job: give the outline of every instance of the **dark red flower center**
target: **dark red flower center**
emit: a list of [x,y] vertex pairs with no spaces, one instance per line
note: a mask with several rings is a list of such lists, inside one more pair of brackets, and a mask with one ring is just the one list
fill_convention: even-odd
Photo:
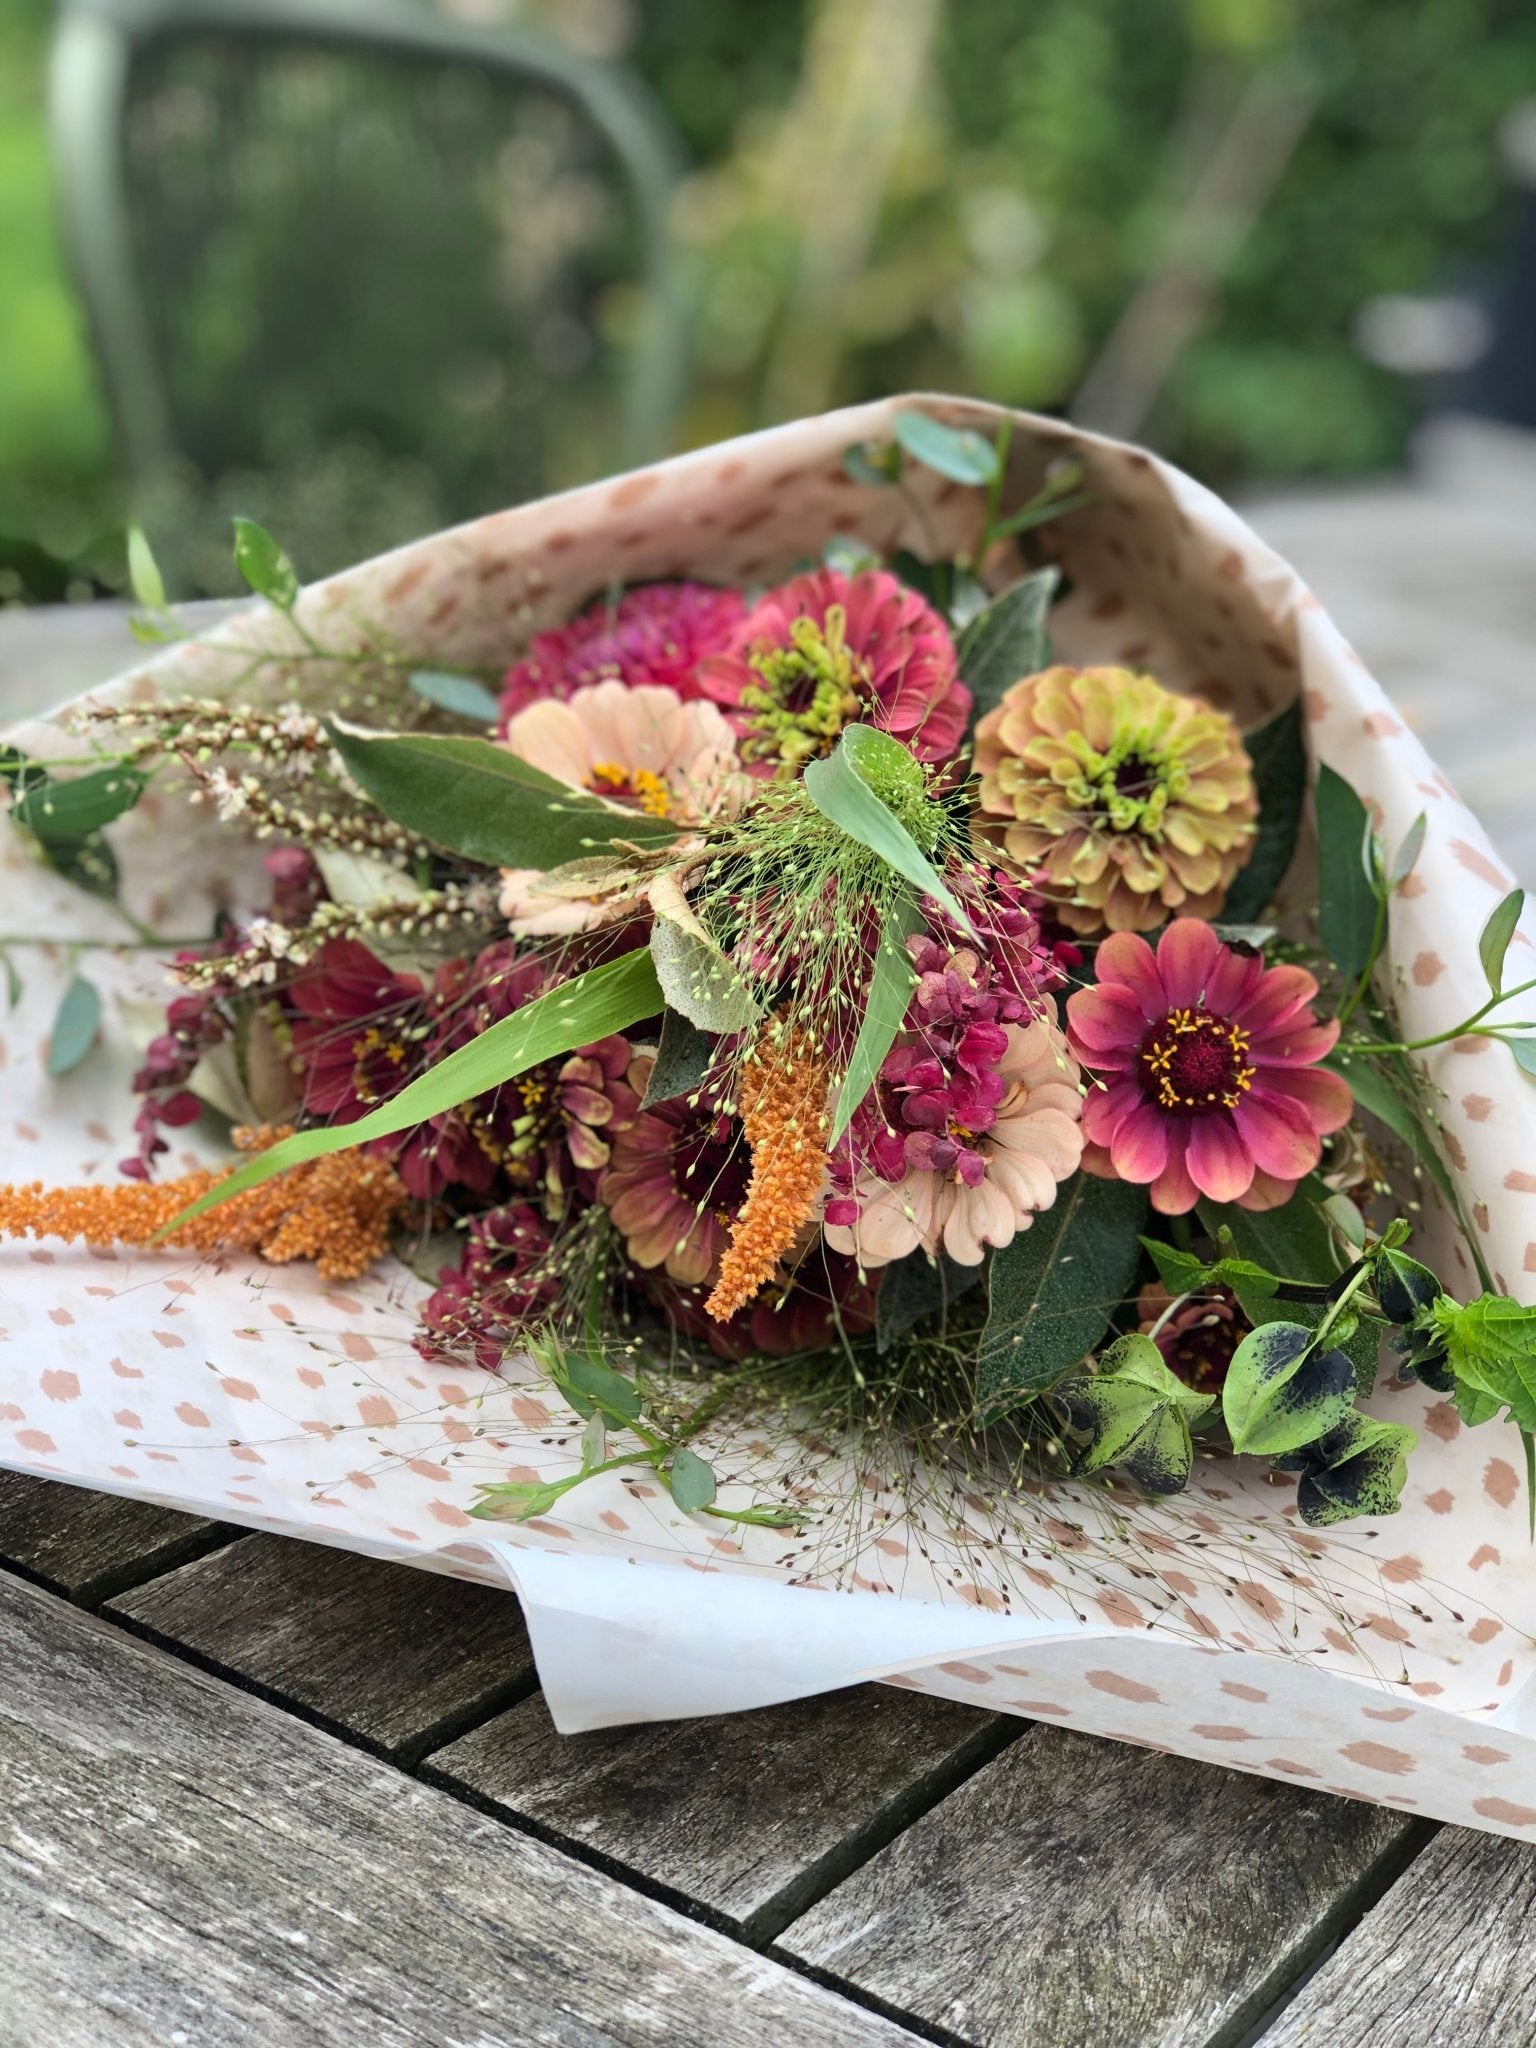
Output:
[[1240,1027],[1201,1008],[1172,1010],[1149,1030],[1139,1057],[1143,1075],[1160,1107],[1180,1113],[1197,1115],[1234,1107],[1251,1086],[1256,1069],[1247,1062],[1249,1036]]
[[707,1113],[684,1125],[672,1145],[670,1154],[674,1184],[681,1195],[693,1205],[709,1209],[726,1222],[734,1219],[745,1201],[751,1169],[751,1156],[736,1120]]
[[1171,1371],[1188,1386],[1201,1393],[1220,1392],[1236,1349],[1246,1332],[1226,1306],[1213,1303],[1204,1310],[1198,1321],[1163,1332],[1159,1346]]

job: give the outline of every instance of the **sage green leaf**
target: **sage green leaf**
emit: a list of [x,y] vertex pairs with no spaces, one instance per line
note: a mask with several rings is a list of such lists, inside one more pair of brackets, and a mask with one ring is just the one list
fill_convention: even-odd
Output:
[[678,1508],[687,1513],[695,1513],[710,1506],[716,1498],[717,1482],[714,1470],[705,1460],[685,1445],[674,1451],[667,1469],[667,1477],[672,1497]]
[[1303,809],[1308,768],[1299,699],[1255,732],[1245,735],[1243,743],[1253,767],[1260,812],[1251,855],[1228,891],[1220,912],[1224,923],[1256,922],[1271,902],[1292,862]]
[[968,485],[986,485],[998,474],[999,458],[995,445],[980,433],[970,429],[955,429],[917,411],[902,411],[895,416],[892,429],[902,449],[915,460],[951,480]]
[[623,811],[566,786],[488,740],[473,736],[376,733],[335,720],[327,728],[351,778],[392,820],[433,844],[480,864],[547,871],[590,854],[608,852],[615,837],[633,845],[661,847],[676,839],[677,827],[639,812]]
[[933,1260],[919,1250],[885,1268],[877,1298],[877,1351],[883,1356],[896,1340],[929,1315],[938,1316],[980,1283],[984,1276],[984,1266],[962,1266],[943,1253]]
[[80,1064],[95,1044],[101,1023],[101,1001],[98,991],[90,981],[76,974],[66,988],[52,1023],[46,1066],[48,1074],[56,1079],[64,1076]]
[[1526,1038],[1524,1039],[1507,1039],[1503,1041],[1508,1046],[1521,1070],[1536,1079],[1536,1039]]
[[637,1420],[642,1412],[642,1401],[635,1382],[592,1356],[573,1349],[547,1365],[551,1379],[577,1412],[588,1417],[598,1412],[622,1426]]
[[167,601],[163,579],[146,536],[139,525],[132,523],[127,527],[126,548],[130,585],[135,601],[149,613],[165,612]]
[[757,1022],[761,1008],[731,962],[707,935],[660,915],[656,918],[649,946],[656,976],[667,1005],[700,1030],[719,1035],[747,1031]]
[[136,769],[117,766],[103,768],[63,781],[48,776],[32,781],[13,805],[12,816],[44,842],[79,840],[134,808],[141,796],[149,778]]
[[708,1071],[715,1049],[715,1041],[678,1011],[668,1008],[663,1013],[658,1050],[641,1107],[646,1108],[690,1094],[698,1089]]
[[1040,1214],[1005,1247],[992,1253],[989,1274],[989,1314],[977,1354],[978,1392],[984,1402],[1042,1390],[1085,1357],[1101,1340],[1115,1310],[1125,1302],[1135,1274],[1148,1201],[1146,1188],[1079,1172],[1059,1189],[1054,1206]]
[[302,1131],[252,1158],[172,1220],[166,1230],[174,1230],[201,1213],[299,1163],[416,1127],[510,1080],[534,1066],[657,1015],[663,1000],[649,952],[638,950],[607,963],[549,991],[452,1052],[391,1099],[353,1123]]
[[1504,897],[1488,918],[1479,939],[1479,955],[1491,994],[1497,996],[1502,992],[1505,958],[1523,909],[1525,897],[1523,889],[1515,888]]
[[522,1523],[549,1513],[569,1489],[569,1482],[504,1482],[481,1488],[480,1499],[467,1511],[472,1519],[509,1523]]
[[803,779],[806,792],[818,810],[852,838],[874,852],[919,892],[933,897],[965,932],[975,936],[970,921],[905,820],[912,820],[935,846],[943,825],[941,812],[926,798],[923,772],[910,751],[891,735],[865,724],[846,727],[831,755],[807,765]]
[[607,1419],[601,1411],[595,1409],[586,1421],[581,1434],[581,1471],[583,1476],[588,1476],[605,1460],[607,1452]]
[[408,679],[410,690],[422,699],[450,712],[480,724],[495,724],[501,715],[498,698],[481,682],[474,677],[434,671],[416,671]]
[[1352,1410],[1356,1392],[1354,1366],[1347,1353],[1337,1348],[1318,1350],[1314,1331],[1300,1323],[1273,1321],[1252,1330],[1235,1351],[1222,1391],[1223,1414],[1235,1450],[1271,1456],[1296,1450],[1333,1430]]
[[959,672],[974,696],[973,717],[979,719],[995,707],[1013,683],[1046,667],[1051,659],[1046,618],[1060,582],[1060,570],[1049,566],[1008,588],[973,619],[960,638],[957,649]]
[[1411,873],[1417,862],[1423,846],[1427,830],[1427,815],[1421,811],[1416,817],[1401,843],[1388,871],[1387,882],[1389,890],[1396,891]]
[[1323,951],[1345,982],[1357,979],[1370,966],[1378,902],[1362,861],[1372,827],[1368,812],[1353,788],[1326,764],[1320,769],[1316,793],[1319,881],[1319,932]]
[[284,611],[291,610],[298,596],[298,581],[292,563],[271,534],[256,522],[237,516],[234,520],[234,559],[237,570],[250,589]]
[[877,947],[864,1015],[838,1097],[829,1143],[835,1145],[873,1084],[903,1022],[916,981],[905,941],[922,928],[923,920],[916,904],[904,892],[891,907]]

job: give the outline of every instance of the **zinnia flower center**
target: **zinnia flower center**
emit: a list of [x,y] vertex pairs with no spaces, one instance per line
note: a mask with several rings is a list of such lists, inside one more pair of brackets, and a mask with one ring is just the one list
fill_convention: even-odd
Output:
[[1168,1110],[1199,1115],[1223,1108],[1232,1109],[1250,1088],[1257,1069],[1246,1063],[1250,1036],[1239,1027],[1200,1008],[1181,1008],[1170,1011],[1146,1036],[1140,1056],[1142,1070],[1160,1106]]
[[590,786],[595,793],[611,800],[630,803],[649,816],[665,819],[671,815],[671,792],[661,777],[646,769],[628,769],[614,762],[600,762],[592,765]]
[[845,644],[846,612],[840,604],[827,607],[824,626],[807,616],[798,617],[790,627],[791,643],[788,647],[758,646],[747,655],[748,664],[762,682],[742,689],[741,704],[751,717],[741,748],[744,759],[777,759],[786,774],[793,774],[808,761],[828,753],[846,724],[856,717],[869,684],[869,667]]
[[1116,832],[1134,832],[1153,840],[1161,837],[1168,808],[1186,794],[1190,778],[1186,763],[1145,731],[1119,735],[1104,754],[1095,750],[1080,732],[1066,736],[1081,764],[1079,773],[1066,784],[1066,794],[1075,808],[1091,815],[1100,826]]

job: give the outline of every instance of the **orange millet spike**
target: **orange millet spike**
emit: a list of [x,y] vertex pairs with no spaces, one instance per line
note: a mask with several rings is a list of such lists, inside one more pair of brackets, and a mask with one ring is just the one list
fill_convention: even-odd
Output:
[[747,1193],[721,1264],[718,1281],[705,1306],[715,1320],[726,1322],[757,1295],[814,1211],[827,1166],[829,1067],[800,1035],[787,1035],[776,1044],[761,1039],[744,1066],[738,1092],[743,1129],[753,1154]]

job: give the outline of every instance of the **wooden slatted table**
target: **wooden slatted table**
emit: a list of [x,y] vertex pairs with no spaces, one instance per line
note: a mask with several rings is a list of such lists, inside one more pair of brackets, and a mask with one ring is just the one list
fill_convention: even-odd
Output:
[[[544,1711],[513,1596],[0,1472],[0,2048],[524,2048],[692,2048],[872,2048],[916,2040],[999,2048],[1511,2048],[1536,2038],[1535,1848],[1431,1827],[1398,1814],[877,1686],[729,1719],[557,1738]],[[1397,526],[1429,519],[1445,587],[1436,630],[1477,635],[1480,678],[1499,691],[1499,759],[1514,768],[1536,748],[1536,698],[1508,680],[1528,674],[1526,531],[1494,575],[1482,510],[1404,496],[1347,522],[1353,554],[1328,548],[1330,508],[1276,507],[1277,536],[1307,568],[1311,537],[1320,593],[1381,675],[1436,726],[1441,677],[1396,675],[1383,621],[1400,621]],[[0,714],[100,681],[134,658],[121,613],[94,607],[55,618],[0,613]],[[1431,738],[1518,864],[1535,841],[1486,760],[1437,728]]]

